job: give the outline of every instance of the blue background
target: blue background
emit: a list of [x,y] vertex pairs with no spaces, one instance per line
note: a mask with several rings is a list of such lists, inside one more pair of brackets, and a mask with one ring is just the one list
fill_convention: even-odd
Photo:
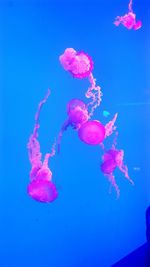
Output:
[[[141,245],[145,242],[145,211],[150,202],[150,145],[149,141],[150,129],[150,47],[150,1],[135,0],[133,7],[138,19],[142,20],[143,26],[139,31],[128,30],[122,26],[116,28],[113,23],[115,17],[127,13],[128,1],[84,1],[79,0],[61,1],[19,1],[1,1],[0,5],[1,19],[0,37],[1,99],[0,119],[1,123],[0,190],[0,267],[81,267],[108,267]],[[129,168],[129,174],[136,184],[132,186],[119,171],[116,171],[116,179],[121,191],[120,199],[116,201],[116,194],[114,190],[109,195],[109,183],[99,169],[102,153],[100,147],[87,146],[78,139],[77,132],[70,129],[64,133],[61,146],[61,154],[50,161],[50,167],[60,195],[57,200],[51,204],[41,204],[28,197],[26,190],[29,179],[30,166],[26,146],[34,124],[34,116],[39,102],[45,95],[48,87],[51,87],[51,94],[41,113],[40,122],[39,138],[43,155],[50,150],[53,142],[58,133],[62,123],[66,118],[66,104],[70,99],[75,97],[85,100],[84,95],[89,84],[88,80],[73,79],[70,74],[64,71],[60,64],[58,59],[67,47],[72,47],[77,50],[83,50],[93,57],[94,64],[93,74],[103,91],[102,105],[95,111],[93,119],[97,119],[105,123],[117,112],[120,113],[117,120],[118,138],[118,148],[123,148],[125,152],[125,162]],[[103,110],[109,111],[111,115],[106,119],[103,115]]]

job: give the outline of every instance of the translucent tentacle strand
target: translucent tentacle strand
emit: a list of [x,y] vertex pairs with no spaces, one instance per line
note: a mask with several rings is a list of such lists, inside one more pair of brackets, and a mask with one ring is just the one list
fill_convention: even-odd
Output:
[[93,115],[94,111],[100,104],[102,99],[101,100],[102,95],[101,88],[100,86],[96,86],[96,79],[94,78],[92,73],[90,73],[89,78],[88,76],[91,85],[88,89],[85,95],[87,99],[88,98],[89,98],[93,99],[87,104],[87,107],[90,107],[91,105],[91,111],[89,113],[89,118]]
[[115,191],[116,189],[117,196],[117,200],[120,196],[120,190],[116,182],[115,177],[113,174],[109,174],[108,176],[107,174],[108,181],[111,183],[109,192],[111,193],[111,187],[114,187]]
[[131,11],[133,14],[132,4],[132,0],[130,0],[128,7],[130,13]]
[[40,126],[39,121],[39,120],[41,109],[43,105],[46,101],[48,98],[50,94],[50,89],[48,89],[47,93],[43,100],[39,103],[37,112],[35,116],[35,125],[33,131],[33,132],[30,137],[29,140],[28,144],[27,144],[29,159],[32,166],[32,168],[30,174],[31,179],[33,179],[36,175],[37,172],[42,165],[42,153],[40,151],[40,144],[37,138],[38,136],[38,130]]
[[115,123],[118,115],[118,113],[116,113],[111,121],[108,122],[105,126],[105,137],[107,137],[111,135],[116,129]]
[[68,130],[67,129],[70,125],[70,121],[67,119],[62,126],[60,131],[58,135],[57,144],[57,148],[58,154],[60,151],[60,147],[61,141],[64,131]]

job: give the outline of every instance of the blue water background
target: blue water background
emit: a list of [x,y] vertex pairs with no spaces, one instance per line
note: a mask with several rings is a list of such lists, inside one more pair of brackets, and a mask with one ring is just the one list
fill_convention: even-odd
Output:
[[[150,1],[135,0],[133,7],[138,19],[142,20],[143,26],[139,31],[128,30],[121,26],[116,28],[113,24],[114,18],[118,15],[122,15],[127,12],[128,1],[94,1],[75,0],[53,1],[6,1],[0,1],[1,17],[0,21],[1,53],[1,108],[0,112],[1,126],[1,151],[0,162],[1,166],[0,185],[0,267],[108,267],[141,245],[145,242],[145,211],[150,202],[150,83]],[[101,86],[103,93],[101,106],[95,111],[93,119],[97,119],[105,123],[118,111],[117,128],[119,133],[118,140],[118,148],[123,148],[125,152],[125,162],[128,166],[130,175],[136,184],[132,186],[120,172],[116,171],[116,179],[121,191],[120,199],[116,201],[116,194],[114,190],[109,195],[109,183],[100,170],[100,164],[102,153],[100,147],[94,147],[86,145],[79,140],[77,132],[70,129],[63,136],[60,155],[53,158],[50,162],[50,166],[59,194],[58,199],[51,204],[44,204],[34,201],[27,195],[26,190],[29,179],[30,166],[26,146],[34,124],[34,116],[39,102],[45,95],[48,87],[51,87],[51,94],[41,113],[40,122],[39,138],[43,155],[50,150],[53,143],[66,116],[66,103],[74,97],[86,100],[84,95],[89,84],[88,80],[73,79],[70,74],[64,71],[59,62],[58,58],[68,46],[78,50],[83,50],[93,57],[94,65],[93,75],[97,78],[97,84]],[[103,116],[103,109],[111,114],[107,118]]]

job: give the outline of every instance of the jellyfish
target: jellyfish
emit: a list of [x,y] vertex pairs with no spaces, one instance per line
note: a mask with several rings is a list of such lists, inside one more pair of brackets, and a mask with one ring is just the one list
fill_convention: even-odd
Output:
[[[116,127],[115,124],[118,114],[119,113],[116,113],[113,118],[113,119],[109,121],[106,125],[103,125],[100,121],[96,120],[89,120],[82,124],[78,130],[78,135],[81,141],[82,141],[87,144],[92,145],[101,145],[103,149],[103,143],[104,139],[111,135],[112,133],[116,131]],[[115,140],[117,139],[114,139],[114,143],[115,145]],[[117,135],[117,132],[116,133]]]
[[108,179],[111,184],[115,189],[117,194],[117,198],[119,198],[120,194],[120,190],[116,182],[115,177],[113,173],[116,168],[118,167],[128,181],[132,184],[135,184],[129,176],[128,172],[128,168],[124,163],[123,158],[124,160],[124,152],[125,151],[116,149],[115,145],[112,145],[112,148],[108,150],[104,151],[104,155],[102,157],[102,163],[100,164],[100,168],[103,173]]
[[132,0],[130,0],[128,7],[128,13],[123,16],[117,16],[115,22],[113,23],[117,26],[119,26],[119,24],[125,25],[124,26],[128,29],[132,29],[137,30],[141,28],[142,24],[143,23],[139,20],[140,21],[136,21],[136,15],[137,14],[133,13],[132,4]]
[[85,94],[86,98],[91,98],[91,100],[88,104],[88,107],[92,110],[88,113],[90,118],[93,114],[95,109],[100,105],[102,93],[101,91],[101,87],[96,85],[96,80],[93,76],[92,72],[94,65],[92,59],[88,54],[83,51],[81,51],[77,52],[75,49],[71,48],[67,48],[64,52],[59,58],[61,64],[65,70],[70,72],[74,78],[80,78],[78,79],[88,78],[90,83],[90,85]]
[[81,141],[82,141],[87,144],[92,145],[97,145],[103,142],[103,141],[105,137],[105,128],[102,123],[97,120],[90,120],[82,124],[78,131],[78,135]]
[[60,145],[61,139],[63,135],[64,131],[66,131],[70,125],[73,129],[78,130],[82,124],[86,122],[89,118],[87,106],[82,100],[78,99],[73,99],[69,101],[67,105],[67,113],[68,117],[66,121],[63,124],[59,133],[58,138],[58,142],[57,140],[58,146],[58,152],[60,152]]
[[57,197],[58,195],[57,190],[55,185],[52,181],[52,173],[48,166],[49,159],[55,155],[55,143],[53,144],[51,153],[46,153],[46,154],[42,163],[42,155],[40,151],[40,144],[38,140],[38,130],[40,126],[39,123],[39,118],[42,106],[47,100],[50,94],[49,88],[47,94],[43,100],[39,103],[38,110],[35,116],[35,124],[33,132],[30,137],[29,140],[27,147],[28,148],[29,160],[31,164],[30,179],[30,181],[27,188],[27,192],[29,196],[35,200],[40,202],[47,203],[54,201]]

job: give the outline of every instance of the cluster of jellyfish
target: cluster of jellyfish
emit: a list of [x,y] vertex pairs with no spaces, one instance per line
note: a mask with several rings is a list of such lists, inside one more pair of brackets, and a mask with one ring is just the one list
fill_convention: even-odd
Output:
[[[101,160],[100,167],[101,171],[110,183],[110,187],[113,187],[116,191],[117,198],[119,198],[120,192],[118,185],[117,185],[114,172],[117,167],[121,171],[131,184],[134,184],[129,176],[127,167],[124,163],[124,153],[123,149],[117,149],[117,137],[118,133],[115,124],[118,114],[116,113],[112,119],[105,125],[98,120],[93,120],[92,117],[96,108],[100,105],[102,98],[102,94],[101,87],[96,85],[96,80],[94,77],[92,72],[94,67],[93,59],[83,51],[77,51],[72,48],[67,48],[59,58],[60,63],[65,71],[69,72],[74,78],[83,79],[88,79],[90,84],[84,96],[90,101],[87,104],[83,101],[77,98],[70,100],[67,105],[67,117],[62,126],[58,135],[57,141],[54,142],[51,153],[47,153],[42,162],[42,154],[40,150],[40,144],[38,140],[38,130],[40,126],[39,121],[40,114],[42,107],[47,100],[50,94],[50,88],[45,97],[39,104],[37,112],[35,116],[35,125],[32,133],[29,139],[28,146],[29,159],[31,164],[30,179],[27,189],[29,196],[36,200],[44,203],[48,203],[53,201],[57,198],[58,194],[56,186],[52,179],[52,172],[49,167],[49,159],[57,153],[59,154],[60,152],[61,139],[65,131],[70,127],[76,131],[80,140],[88,145],[100,147],[103,153]],[[127,28],[136,30],[140,28],[142,24],[141,21],[136,21],[136,16],[132,9],[132,0],[131,0],[128,8],[129,12],[123,16],[117,16],[114,23],[117,27],[120,23]],[[106,149],[104,144],[106,139],[113,134],[115,136],[110,148]]]

